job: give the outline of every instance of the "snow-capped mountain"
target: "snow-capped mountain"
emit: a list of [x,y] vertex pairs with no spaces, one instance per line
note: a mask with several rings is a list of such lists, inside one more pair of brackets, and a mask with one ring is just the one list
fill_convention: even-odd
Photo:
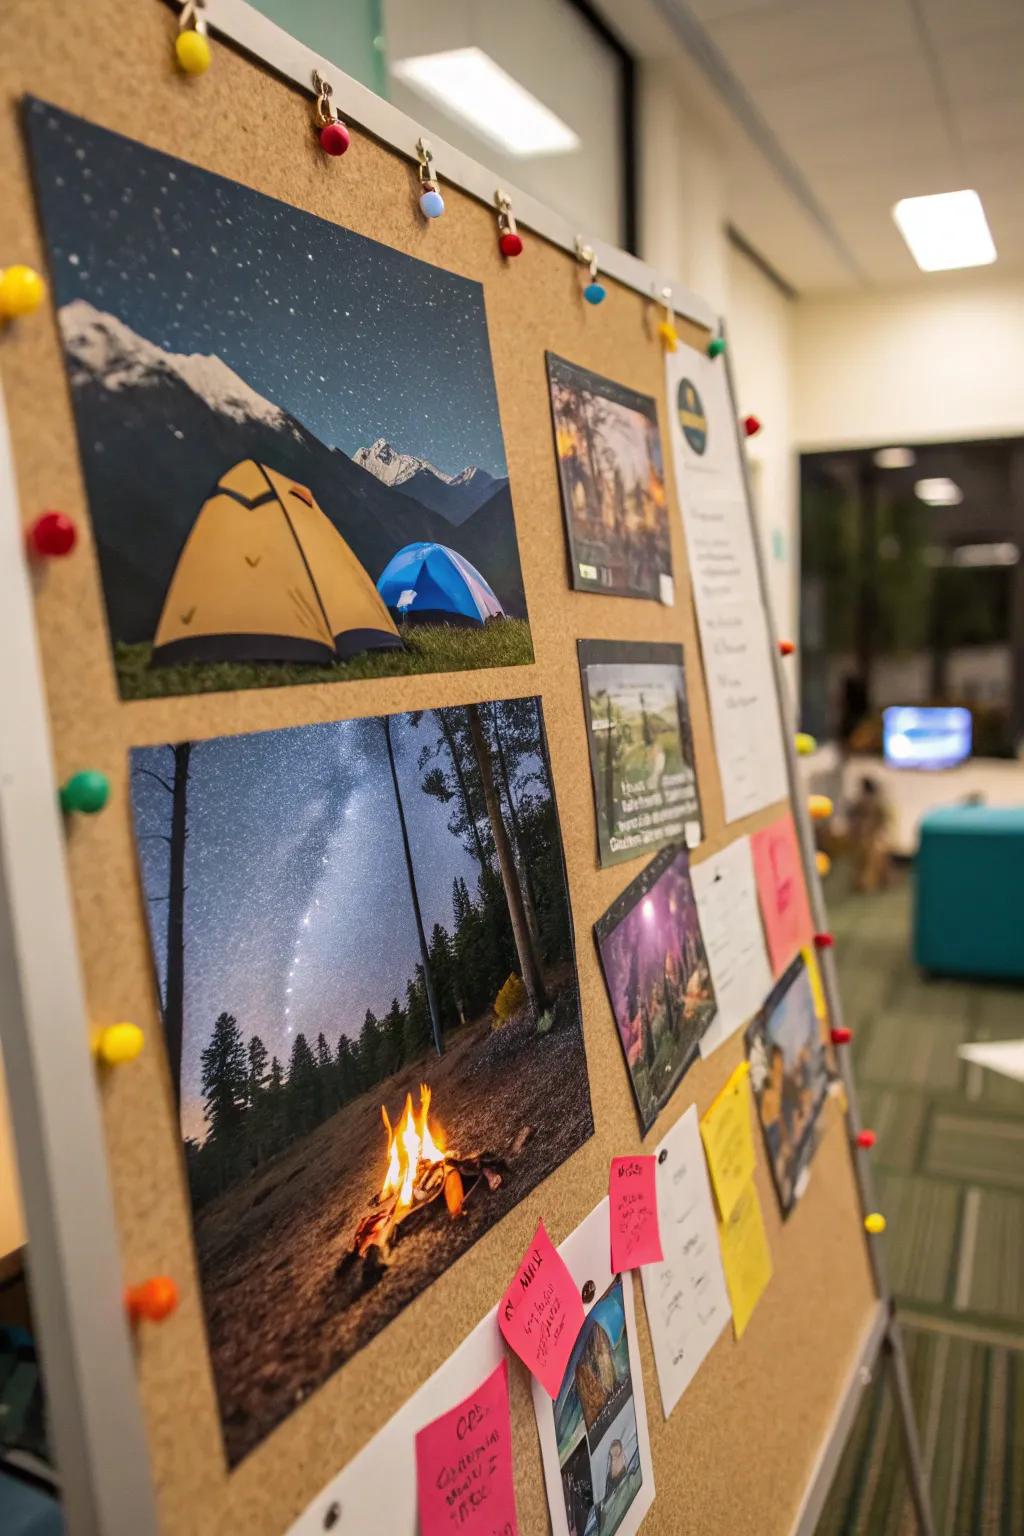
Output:
[[472,465],[453,475],[448,475],[424,458],[398,451],[382,436],[367,447],[359,447],[352,456],[353,461],[383,483],[413,498],[444,516],[455,526],[459,526],[491,496],[499,482],[485,470]]
[[59,312],[59,321],[71,369],[71,384],[93,381],[108,391],[118,392],[137,387],[154,387],[171,377],[179,380],[212,409],[238,423],[253,422],[294,433],[294,422],[282,409],[263,398],[216,356],[171,353],[146,340],[114,316],[98,310],[86,300],[78,299],[64,305]]

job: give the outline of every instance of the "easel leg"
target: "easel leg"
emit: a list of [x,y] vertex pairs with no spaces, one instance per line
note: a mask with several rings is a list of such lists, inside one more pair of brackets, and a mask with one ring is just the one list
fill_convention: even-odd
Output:
[[913,1504],[919,1536],[935,1536],[928,1481],[919,1440],[902,1332],[896,1317],[890,1316],[883,1345],[883,1349],[889,1369],[896,1408],[900,1424],[908,1486]]

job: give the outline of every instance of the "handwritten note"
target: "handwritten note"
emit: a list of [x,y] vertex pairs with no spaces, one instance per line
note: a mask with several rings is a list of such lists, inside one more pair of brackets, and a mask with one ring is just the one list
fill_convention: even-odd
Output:
[[557,1397],[571,1352],[584,1320],[584,1311],[579,1291],[566,1264],[551,1242],[541,1221],[534,1237],[498,1307],[498,1320],[503,1337],[553,1399]]
[[718,1010],[699,1047],[705,1059],[759,1010],[771,988],[772,980],[758,907],[750,839],[743,836],[698,865],[691,865],[691,877]]
[[701,1119],[700,1129],[720,1215],[724,1220],[728,1219],[754,1172],[755,1154],[750,1115],[749,1065],[744,1060],[735,1070],[724,1087]]
[[421,1429],[415,1437],[420,1536],[448,1536],[455,1531],[464,1536],[518,1536],[512,1461],[507,1359],[468,1397]]
[[758,895],[772,967],[776,975],[780,975],[802,946],[812,941],[813,927],[800,852],[792,816],[787,813],[768,826],[753,834],[751,840]]
[[717,1236],[714,1207],[700,1137],[696,1107],[691,1106],[659,1144],[656,1154],[656,1181],[659,1219],[664,1255],[663,1262],[642,1269],[642,1282],[665,1418],[670,1415],[730,1318],[730,1307]]
[[614,1274],[663,1260],[663,1254],[659,1228],[654,1156],[615,1157],[611,1160],[609,1185],[611,1238],[611,1267]]
[[732,1308],[735,1337],[738,1341],[742,1336],[758,1301],[772,1276],[772,1262],[756,1188],[752,1179],[735,1205],[729,1218],[718,1225],[723,1267]]

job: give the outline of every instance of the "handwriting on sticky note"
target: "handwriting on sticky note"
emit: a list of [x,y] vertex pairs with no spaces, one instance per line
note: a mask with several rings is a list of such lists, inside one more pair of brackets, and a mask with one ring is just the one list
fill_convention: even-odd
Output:
[[611,1162],[609,1183],[611,1238],[611,1270],[615,1273],[662,1261],[663,1256],[658,1217],[655,1158],[651,1156],[614,1157]]
[[456,1531],[462,1536],[518,1536],[512,1465],[511,1430],[506,1359],[470,1396],[420,1430],[416,1436],[417,1493],[420,1536],[449,1536]]
[[700,1129],[720,1216],[727,1221],[740,1196],[752,1178],[755,1164],[755,1155],[750,1118],[749,1066],[744,1060],[736,1069],[702,1118]]
[[773,1270],[760,1204],[755,1185],[752,1179],[735,1205],[729,1218],[718,1225],[722,1259],[733,1315],[735,1338],[740,1340],[759,1299],[772,1276]]
[[583,1305],[572,1275],[540,1222],[533,1240],[498,1306],[498,1321],[503,1337],[553,1399],[557,1397],[571,1352],[584,1320]]

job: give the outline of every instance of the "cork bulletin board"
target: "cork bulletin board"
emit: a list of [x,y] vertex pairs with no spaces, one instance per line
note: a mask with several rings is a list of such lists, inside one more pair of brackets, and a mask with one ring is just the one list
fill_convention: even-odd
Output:
[[[2,80],[0,253],[45,270],[46,256],[33,199],[18,103],[25,93],[482,285],[535,659],[523,666],[121,702],[115,680],[63,358],[52,310],[2,336],[0,355],[20,502],[26,519],[43,506],[64,508],[81,530],[76,556],[45,571],[36,583],[36,607],[58,781],[87,764],[110,777],[111,800],[104,814],[69,823],[68,862],[90,1016],[95,1026],[131,1018],[145,1029],[149,1046],[132,1066],[99,1083],[126,1280],[164,1272],[178,1279],[182,1305],[166,1325],[139,1334],[137,1362],[163,1532],[186,1536],[243,1529],[255,1536],[277,1536],[448,1356],[502,1293],[540,1217],[557,1244],[590,1212],[607,1190],[609,1158],[641,1147],[634,1105],[590,929],[644,861],[599,869],[577,640],[610,640],[683,645],[704,833],[695,861],[770,822],[782,806],[725,826],[680,519],[670,515],[675,605],[571,590],[544,355],[550,351],[664,403],[658,306],[613,281],[600,309],[580,303],[579,263],[527,231],[524,257],[506,264],[498,253],[493,209],[445,186],[446,217],[428,224],[417,214],[415,166],[351,126],[353,144],[341,163],[326,159],[310,133],[311,100],[221,43],[209,74],[189,81],[174,68],[175,13],[157,0],[7,1],[0,22],[0,76]],[[174,1096],[160,1029],[131,822],[128,752],[136,747],[528,695],[542,698],[571,901],[595,1134],[229,1472],[224,1458],[200,1300]],[[669,1421],[662,1421],[639,1285],[637,1310],[658,1496],[644,1526],[653,1533],[788,1531],[875,1302],[843,1116],[830,1099],[809,1190],[783,1227],[760,1149],[757,1176],[775,1274],[740,1344],[724,1333]],[[511,1376],[519,1523],[532,1536],[548,1524],[529,1382],[515,1361]],[[692,1102],[704,1110],[743,1055],[742,1032],[690,1070],[642,1144],[649,1149]],[[700,347],[708,336],[680,315],[681,337]],[[674,508],[671,455],[662,418],[663,455]]]

